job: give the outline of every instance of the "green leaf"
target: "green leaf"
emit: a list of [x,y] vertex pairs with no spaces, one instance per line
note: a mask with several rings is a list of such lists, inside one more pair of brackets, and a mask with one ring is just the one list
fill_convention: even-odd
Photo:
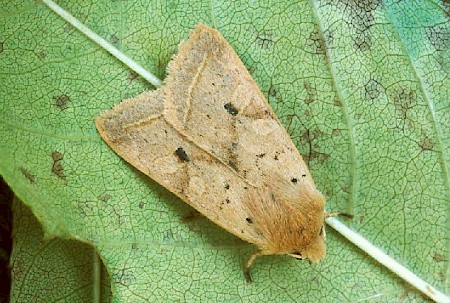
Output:
[[[450,259],[449,219],[450,213],[450,8],[445,1],[328,1],[304,2],[282,1],[236,2],[164,1],[62,1],[58,3],[90,28],[159,77],[164,78],[165,68],[178,45],[199,21],[218,29],[232,45],[257,82],[308,163],[318,188],[326,195],[328,210],[352,212],[355,216],[349,225],[439,290],[449,293]],[[0,172],[19,198],[29,207],[42,225],[46,236],[81,240],[92,244],[99,253],[111,277],[113,295],[116,302],[176,301],[327,302],[370,300],[383,302],[402,300],[420,302],[428,300],[331,230],[327,233],[328,252],[325,261],[313,265],[286,257],[267,257],[257,261],[252,271],[254,284],[246,284],[242,274],[242,265],[255,248],[229,234],[204,218],[183,224],[182,218],[191,212],[191,208],[119,158],[99,137],[93,122],[97,115],[121,101],[153,88],[38,1],[2,3],[0,34],[0,158]],[[12,297],[18,297],[24,289],[12,287]]]
[[27,207],[22,204],[19,200],[15,199],[13,204],[14,218],[13,226],[14,232],[14,247],[10,262],[12,270],[12,283],[11,302],[111,302],[110,279],[93,247],[87,244],[73,240],[60,239],[44,240],[42,228],[39,223]]

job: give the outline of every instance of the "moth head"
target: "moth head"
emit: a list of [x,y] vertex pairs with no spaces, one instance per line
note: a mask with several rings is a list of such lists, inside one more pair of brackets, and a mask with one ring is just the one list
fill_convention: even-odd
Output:
[[315,226],[311,226],[308,232],[308,241],[303,242],[297,247],[290,253],[288,255],[299,260],[303,260],[307,259],[312,262],[316,263],[320,261],[325,257],[326,251],[326,243],[325,223],[323,219],[322,220],[318,220]]
[[302,247],[301,250],[295,251],[288,254],[288,255],[297,259],[302,260],[307,259],[314,263],[321,261],[324,257],[326,253],[325,236],[325,229],[323,225],[318,235],[312,239],[306,247]]
[[[325,243],[326,239],[325,225],[325,221],[324,221],[318,233],[318,235],[311,240],[308,246],[307,246],[301,251],[295,251],[288,254],[290,256],[300,260],[307,259],[314,263],[321,261],[324,257],[326,252],[326,247]],[[324,213],[324,219],[330,217],[341,216],[352,219],[354,217],[350,214],[337,212],[337,213]]]

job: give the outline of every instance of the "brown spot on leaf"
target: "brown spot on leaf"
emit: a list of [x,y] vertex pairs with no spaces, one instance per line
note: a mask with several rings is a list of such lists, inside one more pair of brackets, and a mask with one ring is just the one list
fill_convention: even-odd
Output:
[[71,101],[70,96],[64,94],[62,95],[61,95],[53,97],[54,101],[54,105],[61,110],[64,110],[68,108],[68,105],[70,102]]
[[317,28],[316,28],[310,33],[308,41],[308,46],[312,48],[312,52],[319,55],[323,55],[327,52],[324,51],[326,50],[325,43]]
[[392,97],[392,98],[395,108],[403,120],[407,120],[408,118],[408,111],[417,105],[416,94],[416,92],[408,87],[402,86],[401,86],[397,88],[397,89],[394,93]]
[[304,88],[306,91],[307,97],[306,95],[305,104],[309,104],[315,101],[317,97],[317,94],[315,88],[309,81],[305,81],[304,84]]
[[313,131],[312,131],[308,129],[302,134],[303,141],[308,143],[309,147],[309,152],[303,155],[302,156],[309,167],[311,161],[315,160],[322,164],[329,156],[328,154],[315,151],[319,144],[314,144],[314,141],[325,135],[321,130],[317,129]]
[[131,71],[129,77],[128,75],[127,80],[131,81],[135,79],[139,76],[138,73],[134,72],[136,71]]
[[107,202],[111,197],[112,196],[108,194],[104,194],[98,197],[100,201]]
[[112,34],[110,40],[112,44],[117,44],[120,40],[119,38],[116,34]]
[[376,23],[374,17],[376,9],[382,5],[382,0],[367,0],[363,1],[359,0],[343,0],[337,1],[331,0],[327,0],[327,4],[336,7],[336,10],[345,14],[349,17],[344,19],[353,31],[351,35],[356,48],[361,51],[366,51],[370,49],[372,44],[372,38],[371,27]]
[[264,32],[257,33],[256,42],[259,47],[263,49],[267,49],[271,47],[274,41],[273,40],[273,36],[271,33],[262,31]]
[[4,49],[4,42],[0,41],[0,53],[2,53]]
[[21,166],[20,170],[23,175],[31,182],[29,183],[35,183],[35,176],[29,172],[26,168],[22,167]]
[[365,98],[368,100],[373,100],[377,98],[383,91],[384,93],[384,88],[380,82],[376,79],[369,79],[367,83],[365,85]]
[[431,138],[425,137],[419,143],[420,148],[424,151],[426,150],[430,151],[433,150],[434,146],[434,142],[430,139]]
[[271,85],[269,89],[268,95],[269,93],[269,98],[267,99],[274,98],[277,103],[285,102],[281,96],[278,91],[278,90],[275,85]]
[[43,50],[37,53],[37,57],[42,60],[48,55],[48,52],[45,50]]
[[341,134],[341,130],[339,129],[333,129],[332,132],[332,136],[335,137],[340,136]]
[[436,253],[433,257],[433,260],[436,262],[441,262],[446,261],[446,259],[444,255]]
[[426,27],[425,29],[425,33],[427,38],[430,43],[437,51],[441,51],[448,50],[450,47],[450,33],[447,27],[448,26],[440,25],[434,25],[436,26]]
[[63,166],[62,167],[63,154],[57,151],[53,151],[51,155],[53,160],[52,171],[52,173],[56,175],[59,178],[65,181],[66,179]]
[[325,153],[318,152],[314,150],[313,150],[306,156],[305,157],[305,161],[309,167],[311,161],[316,161],[322,164],[329,158],[329,155]]

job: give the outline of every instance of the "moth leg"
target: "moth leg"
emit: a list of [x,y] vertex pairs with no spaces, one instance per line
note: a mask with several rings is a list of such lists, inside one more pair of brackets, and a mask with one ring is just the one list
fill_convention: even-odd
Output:
[[253,254],[252,254],[248,260],[244,269],[244,275],[247,282],[248,283],[252,283],[252,279],[250,273],[250,269],[252,266],[256,258],[266,255],[270,254],[264,251],[259,251]]
[[353,218],[353,215],[347,213],[339,212],[333,212],[329,213],[325,213],[325,219],[331,217],[335,217],[340,216],[345,217],[351,219]]

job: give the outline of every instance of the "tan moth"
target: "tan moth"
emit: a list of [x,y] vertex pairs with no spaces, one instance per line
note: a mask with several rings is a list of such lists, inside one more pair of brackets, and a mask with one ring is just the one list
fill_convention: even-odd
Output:
[[247,242],[257,245],[260,250],[250,257],[243,271],[247,279],[251,281],[249,269],[258,256],[286,254],[299,259],[308,259],[316,263],[323,258],[326,250],[325,243],[324,218],[335,214],[324,213],[325,199],[316,187],[306,164],[256,84],[232,48],[218,31],[204,25],[198,25],[191,34],[188,40],[181,44],[178,53],[168,65],[168,75],[162,88],[145,93],[116,105],[113,109],[102,114],[96,120],[96,126],[101,136],[112,149],[125,160],[175,194],[213,222]]

